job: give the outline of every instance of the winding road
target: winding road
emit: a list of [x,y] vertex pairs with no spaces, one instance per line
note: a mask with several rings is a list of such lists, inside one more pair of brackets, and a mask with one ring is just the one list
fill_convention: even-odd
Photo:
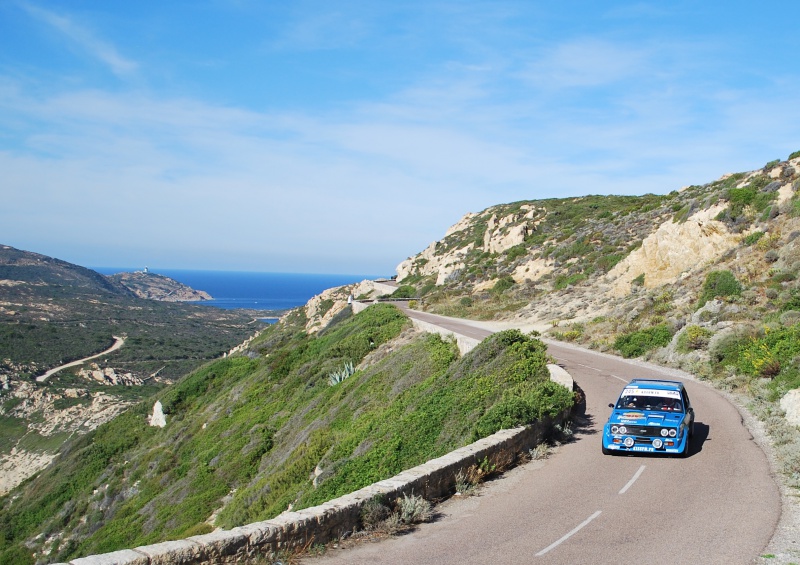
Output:
[[[451,499],[439,507],[440,517],[410,534],[342,550],[330,550],[320,558],[306,559],[305,563],[350,565],[380,563],[484,565],[488,563],[518,564],[635,563],[745,564],[753,562],[767,546],[781,516],[781,498],[766,457],[743,424],[741,414],[723,396],[684,373],[615,357],[560,343],[549,343],[549,353],[568,371],[586,395],[586,406],[579,418],[574,441],[561,446],[549,460],[522,465],[486,485],[475,498]],[[608,403],[615,401],[624,384],[634,377],[683,379],[696,413],[695,435],[687,459],[652,456],[602,456],[599,435],[610,411]],[[424,313],[424,319],[479,339],[492,333],[475,322],[438,318]]]
[[115,340],[115,343],[108,349],[100,353],[59,366],[51,369],[42,375],[36,378],[36,382],[44,382],[53,375],[66,368],[79,365],[89,360],[97,358],[117,350],[123,346],[125,341],[124,337],[112,336]]

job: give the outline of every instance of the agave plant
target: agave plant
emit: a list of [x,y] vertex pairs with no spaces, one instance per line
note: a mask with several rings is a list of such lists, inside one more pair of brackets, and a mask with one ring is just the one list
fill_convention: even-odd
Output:
[[329,385],[334,386],[340,383],[352,375],[355,371],[353,364],[349,361],[347,361],[341,370],[336,371],[329,373]]

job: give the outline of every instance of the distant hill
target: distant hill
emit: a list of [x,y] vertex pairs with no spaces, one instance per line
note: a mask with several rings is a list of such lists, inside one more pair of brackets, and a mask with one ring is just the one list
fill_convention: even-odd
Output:
[[131,291],[140,298],[173,302],[211,300],[212,298],[206,291],[196,290],[175,280],[165,276],[145,271],[137,271],[135,272],[124,272],[108,276],[107,278]]
[[[125,277],[109,278],[87,268],[35,253],[0,245],[0,494],[48,463],[63,440],[76,433],[81,434],[114,417],[132,403],[169,384],[204,363],[227,354],[264,326],[255,312],[231,310],[138,298],[136,292],[157,295],[161,292],[186,297],[206,297],[173,280],[155,275],[146,279],[152,285],[125,286]],[[42,384],[34,379],[49,369],[105,351],[115,342],[114,335],[125,339],[123,348],[79,367],[62,370]]]
[[130,297],[134,294],[123,285],[90,269],[36,253],[16,249],[10,246],[0,245],[0,280],[7,286],[14,284],[25,283],[28,296],[40,296],[94,294]]

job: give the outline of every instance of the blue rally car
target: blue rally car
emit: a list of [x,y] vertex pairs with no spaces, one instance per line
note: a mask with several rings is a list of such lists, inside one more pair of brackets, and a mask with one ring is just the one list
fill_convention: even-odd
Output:
[[616,404],[608,404],[613,410],[604,428],[602,440],[602,452],[607,455],[616,453],[639,452],[674,454],[681,456],[688,455],[690,439],[693,435],[694,415],[687,393],[682,383],[673,381],[633,379],[623,390]]

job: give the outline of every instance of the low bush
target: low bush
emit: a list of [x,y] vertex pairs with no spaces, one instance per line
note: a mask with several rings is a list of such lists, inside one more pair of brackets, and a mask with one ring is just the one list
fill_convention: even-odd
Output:
[[384,522],[389,518],[392,513],[391,508],[385,504],[385,499],[381,496],[376,496],[365,503],[361,510],[360,514],[361,524],[364,529],[369,531],[379,529]]
[[398,499],[397,503],[398,509],[398,513],[402,522],[408,525],[415,524],[428,521],[433,516],[433,511],[431,503],[420,496],[412,494],[408,495],[404,494],[402,498]]
[[706,328],[696,325],[688,325],[679,337],[677,345],[679,350],[685,351],[702,349],[707,346],[713,333]]
[[621,353],[626,358],[638,357],[649,351],[658,347],[666,346],[672,338],[672,334],[667,324],[661,324],[645,329],[621,335],[616,338],[613,347]]
[[788,327],[774,328],[765,328],[763,337],[753,338],[741,345],[738,360],[737,367],[742,373],[753,376],[768,377],[776,377],[784,367],[789,367],[795,358],[800,356],[800,324]]
[[765,234],[763,231],[757,231],[750,234],[743,238],[742,242],[746,245],[753,245],[759,241]]
[[417,296],[417,291],[415,287],[411,285],[402,285],[397,288],[391,295],[392,298],[413,298]]
[[698,308],[704,306],[708,301],[718,297],[740,296],[742,292],[742,285],[730,271],[726,270],[709,272],[704,282],[698,303]]
[[508,276],[504,276],[499,278],[490,291],[495,294],[501,294],[507,290],[514,286],[515,283],[512,277]]

